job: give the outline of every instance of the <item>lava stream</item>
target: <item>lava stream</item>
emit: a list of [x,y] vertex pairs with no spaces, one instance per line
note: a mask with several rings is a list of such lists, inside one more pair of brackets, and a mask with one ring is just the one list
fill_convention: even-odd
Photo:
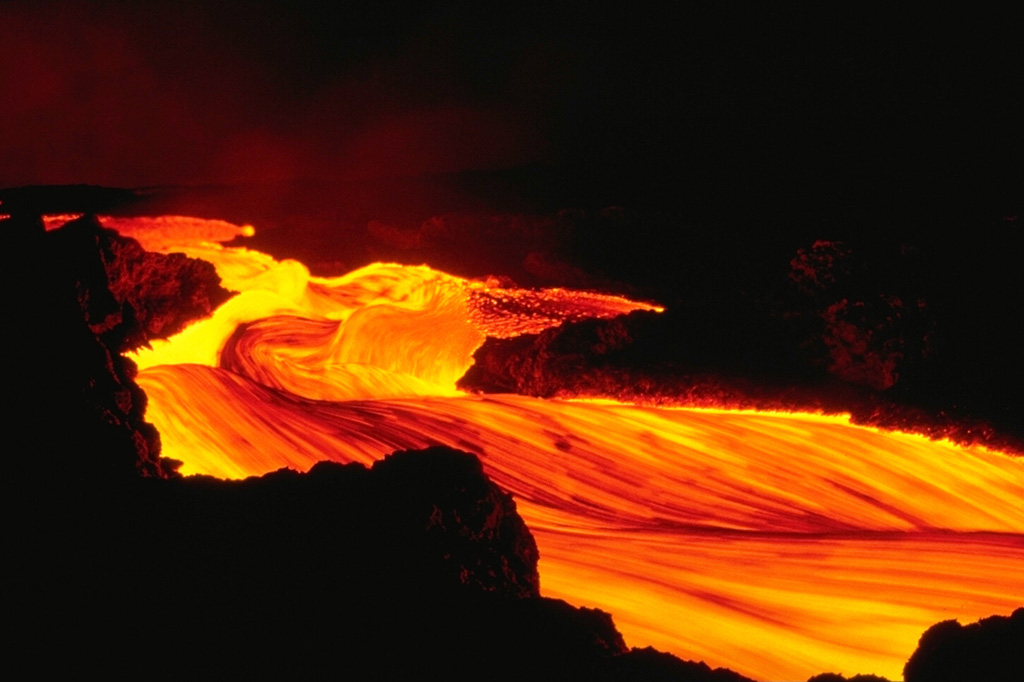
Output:
[[[152,368],[140,374],[140,382],[160,411],[151,413],[170,455],[185,459],[188,469],[234,479],[287,466],[304,471],[322,458],[368,463],[395,450],[445,444],[479,453],[489,476],[511,492],[541,551],[540,569],[543,594],[610,611],[631,646],[649,645],[765,679],[804,679],[822,670],[869,671],[896,678],[924,629],[951,616],[967,620],[1009,611],[1022,602],[1024,469],[1019,460],[978,449],[966,449],[912,435],[884,433],[821,417],[663,409],[538,400],[519,396],[430,398],[333,403],[289,398],[222,369],[185,364]],[[208,414],[199,427],[193,417]]]
[[395,450],[442,444],[475,452],[494,481],[511,491],[539,546],[542,593],[611,612],[630,646],[652,646],[764,679],[803,679],[825,670],[898,677],[920,634],[936,621],[1006,614],[1024,601],[1024,467],[1021,460],[995,452],[858,427],[839,417],[639,407],[595,402],[546,401],[524,397],[461,395],[453,383],[470,364],[472,351],[488,335],[514,335],[585,315],[614,315],[643,305],[613,297],[560,290],[524,291],[453,277],[427,268],[376,264],[341,278],[313,278],[302,264],[194,240],[164,247],[214,261],[227,287],[242,292],[214,314],[170,341],[138,354],[140,383],[149,397],[148,417],[160,430],[165,455],[184,461],[183,471],[238,479],[286,466],[302,470],[323,459],[369,463]]

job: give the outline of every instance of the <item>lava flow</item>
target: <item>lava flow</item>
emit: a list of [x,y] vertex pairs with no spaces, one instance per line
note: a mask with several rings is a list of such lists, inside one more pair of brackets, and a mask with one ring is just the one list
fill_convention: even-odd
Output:
[[[303,265],[243,249],[223,247],[199,235],[143,242],[148,248],[185,253],[214,262],[226,288],[241,292],[209,318],[134,356],[141,369],[138,380],[149,397],[148,419],[160,430],[165,455],[184,461],[182,471],[236,479],[288,466],[303,471],[319,460],[371,462],[395,450],[443,444],[477,453],[492,480],[511,492],[539,547],[542,591],[547,596],[609,611],[630,645],[654,647],[762,679],[803,679],[824,671],[874,673],[897,679],[920,634],[936,621],[1007,614],[1024,601],[1024,461],[1000,453],[850,425],[846,417],[632,406],[600,401],[543,400],[513,395],[466,395],[454,388],[484,338],[539,330],[565,319],[616,315],[645,305],[610,296],[560,290],[527,291],[458,278],[424,267],[376,264],[335,279],[313,277]],[[232,237],[234,228],[221,223],[219,241]],[[130,220],[117,228],[134,237]]]

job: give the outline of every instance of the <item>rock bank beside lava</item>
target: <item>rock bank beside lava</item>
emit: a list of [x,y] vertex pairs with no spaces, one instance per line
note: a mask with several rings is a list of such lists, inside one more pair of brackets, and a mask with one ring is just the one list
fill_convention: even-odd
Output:
[[[179,330],[194,318],[208,314],[230,296],[210,264],[177,254],[169,256],[145,252],[137,242],[101,227],[94,216],[78,219],[53,232],[46,232],[39,217],[16,215],[2,222],[8,242],[19,256],[16,281],[12,282],[12,319],[19,321],[9,333],[17,358],[32,358],[31,370],[17,386],[23,418],[30,424],[44,414],[51,425],[27,437],[23,447],[47,454],[21,463],[34,475],[44,462],[53,469],[44,475],[80,476],[90,480],[100,477],[173,476],[176,464],[159,456],[159,435],[144,419],[146,397],[134,382],[135,365],[120,353]],[[105,457],[94,459],[80,450],[82,444],[108,453]]]
[[[600,211],[567,211],[535,220],[536,230],[520,226],[528,220],[504,221],[523,243],[543,224],[551,226],[546,241],[537,239],[518,272],[529,281],[610,290],[664,304],[664,314],[636,313],[615,320],[570,322],[538,334],[511,339],[491,339],[475,354],[475,364],[459,384],[466,390],[519,393],[547,397],[609,397],[654,404],[708,405],[852,413],[855,422],[1023,452],[1020,352],[1005,324],[1024,287],[1013,253],[992,246],[1016,239],[1016,218],[978,219],[969,235],[912,225],[864,226],[823,225],[819,230],[691,225],[676,215],[605,208]],[[454,231],[469,232],[466,217],[449,220]],[[418,235],[448,234],[424,225]]]

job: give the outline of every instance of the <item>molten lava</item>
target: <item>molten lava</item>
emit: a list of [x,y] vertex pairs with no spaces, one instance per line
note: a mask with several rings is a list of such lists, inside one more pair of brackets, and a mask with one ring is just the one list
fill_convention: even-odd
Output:
[[[459,278],[424,267],[374,264],[339,278],[314,278],[302,264],[216,243],[244,230],[219,224],[178,239],[172,229],[149,234],[147,247],[184,253],[214,262],[226,288],[241,292],[209,318],[135,356],[149,401],[148,417],[160,431],[165,455],[184,461],[182,471],[236,479],[287,467],[304,470],[322,459],[368,463],[396,450],[442,444],[478,453],[489,476],[512,493],[540,548],[543,594],[609,611],[631,646],[651,646],[763,679],[804,679],[819,672],[874,673],[897,679],[923,630],[941,619],[969,620],[1010,611],[1024,601],[1024,462],[1000,453],[850,425],[846,417],[630,406],[602,401],[549,401],[513,395],[466,395],[454,388],[484,338],[536,331],[565,319],[616,315],[637,308],[657,309],[616,297],[563,290],[528,291]],[[155,225],[122,221],[115,227],[131,237]]]

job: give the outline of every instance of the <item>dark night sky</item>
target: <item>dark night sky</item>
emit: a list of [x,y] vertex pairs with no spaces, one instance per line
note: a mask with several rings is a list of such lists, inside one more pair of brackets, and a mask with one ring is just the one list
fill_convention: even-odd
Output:
[[96,2],[0,2],[0,187],[50,183],[86,183],[129,187],[170,185],[246,187],[256,213],[286,210],[296,195],[350,208],[364,218],[404,200],[428,212],[489,203],[496,209],[621,204],[667,206],[702,215],[731,213],[812,219],[854,211],[863,215],[978,210],[1012,213],[1021,181],[1022,66],[1012,16],[926,15],[904,18],[855,10],[814,15],[775,9],[655,12],[633,2],[619,10],[466,6],[409,10],[394,3],[375,3],[373,9],[303,9],[300,3]]

